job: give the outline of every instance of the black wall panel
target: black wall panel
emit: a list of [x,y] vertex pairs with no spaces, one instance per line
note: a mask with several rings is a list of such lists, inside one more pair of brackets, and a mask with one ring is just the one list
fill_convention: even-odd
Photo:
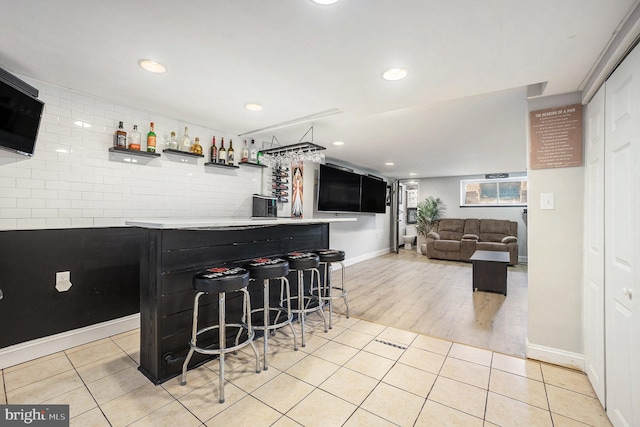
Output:
[[[106,228],[0,231],[0,287],[5,297],[0,300],[0,348],[118,318],[139,312],[139,302],[140,228]],[[55,288],[55,274],[61,271],[70,271],[72,286],[68,292],[58,292]]]

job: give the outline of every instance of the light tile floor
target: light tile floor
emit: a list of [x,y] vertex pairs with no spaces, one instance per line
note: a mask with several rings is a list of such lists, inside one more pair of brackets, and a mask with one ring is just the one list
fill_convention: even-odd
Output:
[[69,404],[72,426],[273,426],[579,426],[606,426],[610,424],[585,375],[580,372],[526,360],[339,315],[334,315],[334,328],[325,334],[318,319],[308,318],[307,347],[294,351],[287,327],[270,340],[269,369],[257,375],[251,349],[227,356],[225,404],[218,403],[218,361],[212,361],[188,373],[186,386],[181,386],[177,377],[156,387],[137,370],[139,359],[139,330],[132,331],[84,345],[2,370],[0,377],[0,403],[48,403]]

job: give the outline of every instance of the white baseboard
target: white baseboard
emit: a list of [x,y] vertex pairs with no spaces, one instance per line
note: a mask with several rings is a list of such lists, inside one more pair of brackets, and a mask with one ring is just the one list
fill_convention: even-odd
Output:
[[525,341],[526,345],[526,354],[527,358],[541,361],[582,371],[584,371],[585,365],[584,355],[544,346],[533,344],[526,337]]
[[[344,263],[345,267],[353,265],[366,260],[390,253],[393,250],[390,248],[386,248],[377,251],[362,255],[352,258],[345,259]],[[340,264],[335,263],[332,269],[337,270],[341,268]]]
[[93,325],[33,340],[0,349],[0,369],[1,369],[71,348],[80,345],[135,329],[140,327],[140,313]]

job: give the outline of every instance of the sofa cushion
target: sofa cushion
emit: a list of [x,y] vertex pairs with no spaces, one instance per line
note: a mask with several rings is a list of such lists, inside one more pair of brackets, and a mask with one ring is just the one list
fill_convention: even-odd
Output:
[[460,248],[461,242],[452,240],[435,240],[434,243],[434,248],[439,251],[448,252],[460,252]]
[[476,250],[497,251],[499,251],[508,252],[508,248],[505,244],[494,242],[478,242],[476,246]]
[[464,234],[479,235],[480,231],[480,221],[482,220],[476,219],[466,219],[465,221],[464,230]]
[[480,232],[479,236],[481,241],[488,242],[501,242],[503,238],[510,235],[511,229],[510,222],[507,220],[500,220],[484,219],[480,221]]
[[460,241],[464,233],[465,219],[441,219],[438,223],[438,233],[442,240],[453,240]]

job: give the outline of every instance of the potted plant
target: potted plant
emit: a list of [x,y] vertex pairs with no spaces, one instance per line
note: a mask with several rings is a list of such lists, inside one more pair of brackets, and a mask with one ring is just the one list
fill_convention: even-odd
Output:
[[[436,221],[442,217],[446,212],[446,206],[442,199],[430,196],[423,201],[419,203],[417,207],[416,224],[416,232],[425,238],[432,228]],[[421,253],[426,254],[426,242],[420,245]]]

